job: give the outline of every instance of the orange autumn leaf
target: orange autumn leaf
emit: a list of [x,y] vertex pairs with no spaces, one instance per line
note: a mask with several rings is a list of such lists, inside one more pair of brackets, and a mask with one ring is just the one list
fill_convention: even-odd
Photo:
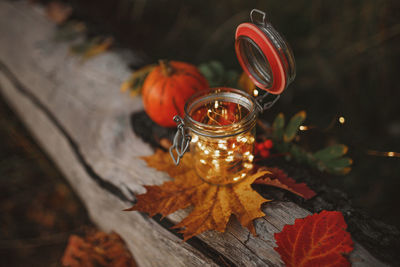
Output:
[[108,234],[98,231],[91,231],[83,238],[72,234],[69,239],[68,244],[61,261],[63,266],[74,267],[95,267],[100,266],[123,267],[135,267],[136,263],[119,235],[115,233]]
[[280,255],[286,266],[291,267],[328,266],[329,267],[350,266],[348,259],[344,256],[350,253],[353,249],[353,242],[350,235],[346,230],[347,226],[344,220],[342,213],[335,211],[324,211],[320,213],[312,215],[302,219],[296,219],[294,225],[285,225],[282,232],[274,234],[278,247],[274,248]]
[[278,168],[267,168],[263,167],[259,170],[266,170],[270,172],[270,173],[256,180],[253,184],[258,184],[272,186],[280,188],[286,190],[302,197],[305,199],[309,199],[315,196],[317,194],[312,190],[304,183],[296,183],[296,181],[288,176],[284,171]]
[[267,173],[266,171],[258,172],[244,180],[236,184],[221,186],[209,184],[200,179],[192,168],[192,160],[189,154],[184,157],[179,166],[175,166],[168,152],[163,152],[159,150],[154,155],[143,158],[149,166],[161,171],[165,171],[175,180],[163,183],[161,186],[146,186],[147,192],[137,196],[137,204],[128,210],[133,210],[147,212],[151,217],[158,213],[164,216],[172,213],[177,210],[192,206],[194,207],[192,212],[173,228],[180,228],[185,240],[208,230],[216,230],[221,232],[225,231],[226,227],[231,215],[235,215],[241,224],[249,229],[252,234],[256,235],[253,220],[265,215],[261,210],[261,205],[268,201],[259,195],[256,191],[251,188],[251,184],[257,179]]

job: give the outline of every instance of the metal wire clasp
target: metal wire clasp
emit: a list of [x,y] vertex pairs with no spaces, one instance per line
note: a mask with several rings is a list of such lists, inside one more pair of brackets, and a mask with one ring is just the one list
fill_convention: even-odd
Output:
[[256,98],[256,104],[259,109],[261,113],[266,110],[269,109],[279,100],[280,96],[281,95],[276,95],[276,97],[271,101],[264,103],[263,103],[265,99],[271,93],[267,92],[263,95],[260,95],[260,96]]
[[[169,152],[176,166],[177,165],[178,165],[185,152],[186,152],[189,146],[191,140],[191,136],[185,133],[185,126],[184,121],[180,116],[176,115],[173,119],[177,124],[177,131],[174,137],[173,141],[173,145],[169,148]],[[175,157],[173,151],[173,149],[175,149],[177,155],[175,159]]]

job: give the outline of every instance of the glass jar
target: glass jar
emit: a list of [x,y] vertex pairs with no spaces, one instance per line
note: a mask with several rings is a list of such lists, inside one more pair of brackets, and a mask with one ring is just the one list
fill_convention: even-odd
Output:
[[192,96],[186,103],[185,108],[185,117],[184,122],[189,134],[191,137],[190,147],[194,168],[197,174],[205,181],[214,184],[230,184],[244,179],[253,167],[252,163],[254,158],[253,152],[255,139],[255,127],[258,110],[255,99],[247,93],[236,89],[228,88],[215,88],[207,91],[201,91]]
[[[264,12],[254,9],[250,14],[252,23],[243,23],[239,25],[236,31],[235,49],[240,65],[257,87],[267,92],[256,99],[247,93],[236,89],[222,87],[198,92],[188,99],[185,106],[185,118],[175,116],[174,120],[178,125],[178,130],[175,136],[170,152],[172,158],[177,166],[185,151],[190,148],[194,168],[199,177],[211,184],[225,185],[238,182],[246,178],[253,168],[255,135],[255,125],[259,113],[271,107],[278,100],[280,95],[295,78],[295,63],[293,54],[289,46],[267,20]],[[277,95],[274,100],[264,103],[264,101],[269,94]]]

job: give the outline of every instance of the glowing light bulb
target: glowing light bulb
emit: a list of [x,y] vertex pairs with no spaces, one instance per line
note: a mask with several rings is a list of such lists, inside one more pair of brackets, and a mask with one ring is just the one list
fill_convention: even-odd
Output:
[[254,89],[253,91],[253,95],[256,96],[258,96],[259,93],[257,89]]
[[240,135],[237,139],[238,142],[241,142],[246,143],[248,140],[246,137],[242,136],[240,138]]
[[253,168],[253,164],[249,163],[244,163],[243,166],[247,169],[252,169]]
[[253,155],[249,155],[248,158],[248,159],[251,163],[254,159],[254,156]]
[[387,156],[390,157],[394,157],[395,155],[395,153],[393,152],[387,152]]
[[200,161],[202,164],[206,164],[206,161],[204,159],[200,159]]
[[218,156],[220,155],[220,150],[215,150],[214,153],[217,157]]
[[241,176],[242,178],[246,176],[246,173],[242,173]]
[[345,119],[342,115],[341,117],[339,117],[338,121],[339,119],[339,123],[344,124],[346,120]]
[[214,107],[216,108],[214,109],[217,109],[219,105],[218,102],[219,101],[215,101]]
[[213,161],[212,159],[212,165],[213,163],[214,167],[218,169],[220,165],[219,166],[219,161],[218,161],[214,159]]
[[227,146],[224,144],[218,144],[218,147],[222,149],[227,149]]
[[207,156],[210,152],[209,150],[205,149],[204,152]]
[[250,155],[250,152],[248,151],[243,154],[247,156]]
[[299,128],[300,131],[305,131],[309,129],[307,128],[309,127],[303,125],[299,126]]
[[194,135],[191,140],[192,143],[196,143],[198,140],[199,139],[197,135]]
[[226,160],[228,162],[230,162],[234,160],[234,157],[231,155],[227,157]]
[[238,176],[233,178],[234,181],[237,181],[242,177]]

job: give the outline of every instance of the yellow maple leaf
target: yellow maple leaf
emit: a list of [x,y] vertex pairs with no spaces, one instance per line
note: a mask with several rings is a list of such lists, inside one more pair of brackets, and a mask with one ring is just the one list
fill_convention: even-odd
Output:
[[175,180],[163,183],[161,186],[145,186],[148,192],[137,196],[137,204],[126,210],[133,210],[147,212],[151,217],[158,213],[164,216],[172,213],[177,210],[192,206],[194,207],[193,211],[173,228],[180,228],[185,240],[208,230],[216,230],[221,232],[225,231],[226,227],[231,215],[235,215],[241,224],[249,229],[252,234],[256,235],[255,228],[253,224],[253,220],[265,215],[261,210],[261,205],[269,200],[263,198],[256,191],[251,188],[251,184],[257,179],[269,173],[268,171],[263,171],[255,173],[242,181],[231,185],[214,185],[204,182],[195,172],[192,167],[192,159],[189,153],[182,160],[180,166],[175,166],[170,157],[169,153],[158,150],[154,155],[143,158],[149,166],[161,171],[165,171]]

